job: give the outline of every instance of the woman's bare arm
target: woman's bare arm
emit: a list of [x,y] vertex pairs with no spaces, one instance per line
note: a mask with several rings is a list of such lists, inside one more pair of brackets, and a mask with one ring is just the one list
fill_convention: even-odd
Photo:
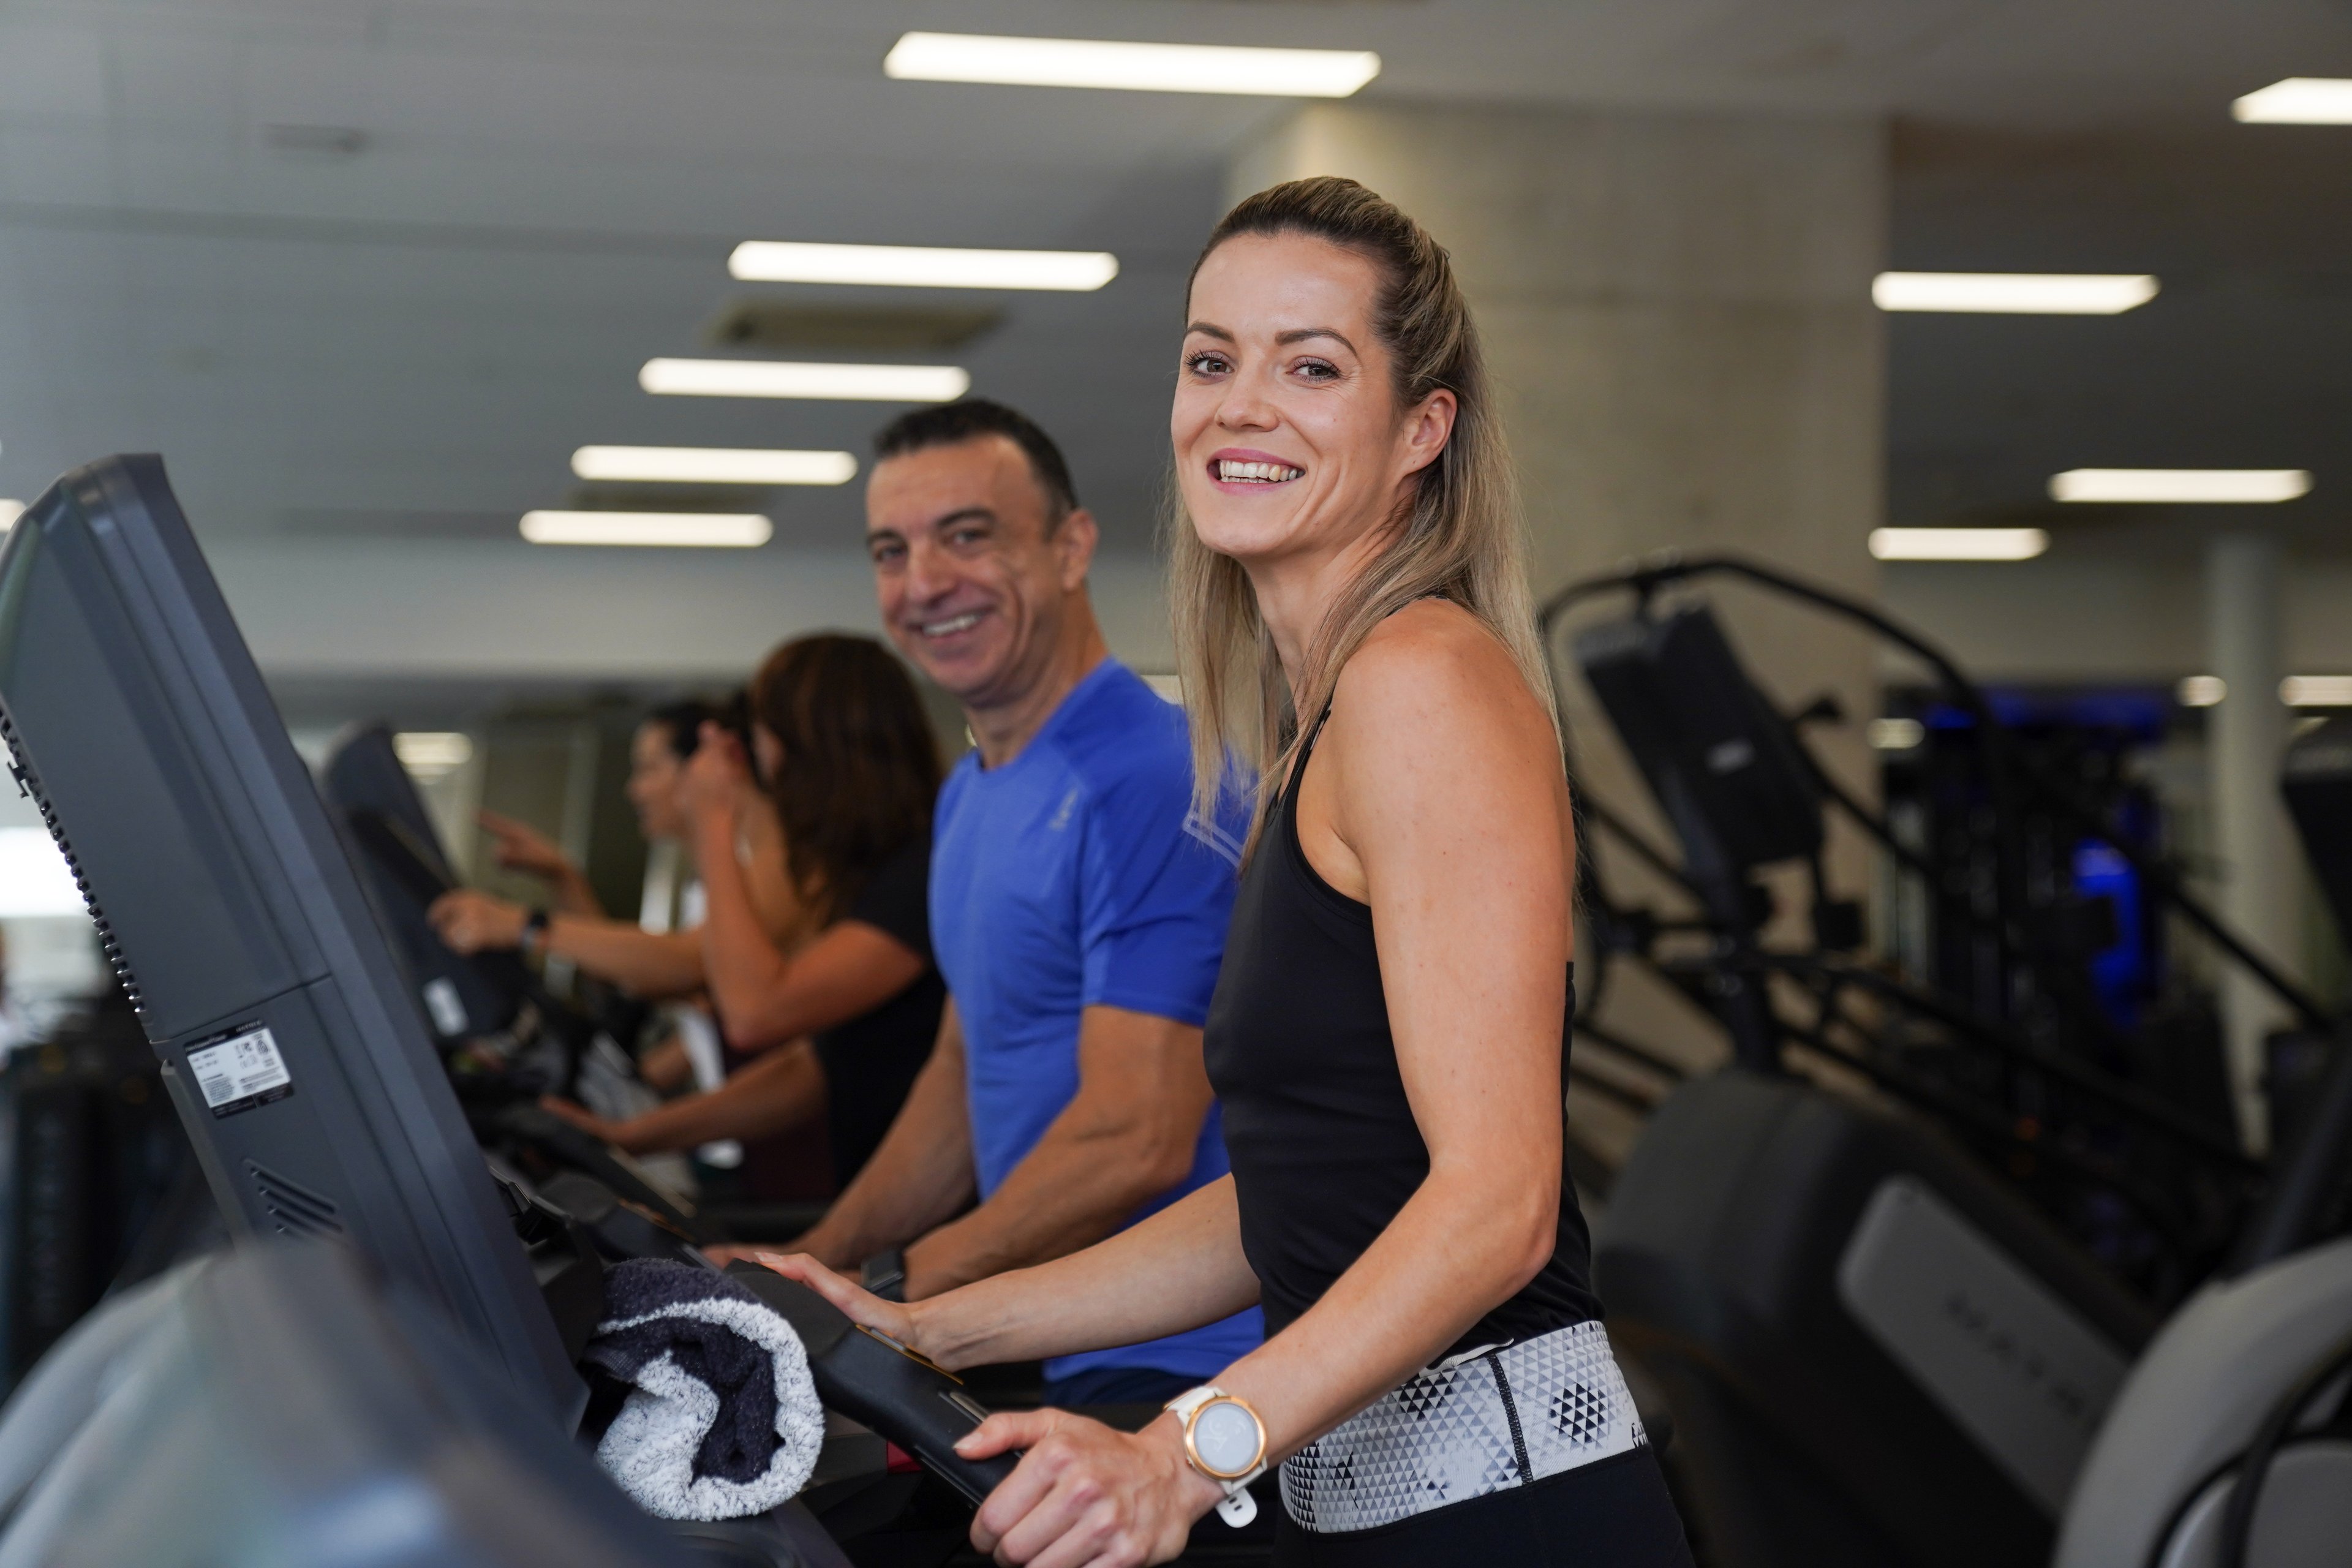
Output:
[[[580,969],[642,997],[663,998],[690,994],[702,986],[701,946],[697,932],[650,933],[634,925],[601,917],[551,913],[543,938],[544,952],[573,962]],[[444,942],[459,954],[517,949],[523,941],[530,912],[522,906],[478,889],[462,889],[445,894],[431,906],[428,916]]]
[[1033,1267],[1007,1272],[908,1306],[881,1301],[807,1257],[746,1248],[734,1250],[819,1289],[857,1321],[898,1339],[950,1370],[1139,1342],[1218,1321],[1257,1302],[1259,1285],[1243,1253],[1231,1177],[1198,1189],[1158,1214],[1084,1250]]
[[1542,1268],[1555,1245],[1563,1130],[1560,1044],[1571,943],[1571,850],[1565,785],[1551,721],[1499,643],[1460,608],[1433,600],[1406,608],[1374,631],[1342,675],[1329,723],[1303,783],[1298,819],[1308,860],[1337,889],[1370,904],[1392,1034],[1407,1095],[1431,1157],[1430,1175],[1383,1233],[1298,1322],[1234,1365],[1218,1382],[1256,1405],[1276,1457],[1294,1451],[1429,1363]]
[[840,921],[798,950],[788,951],[775,942],[759,918],[748,877],[734,854],[735,823],[732,814],[717,805],[696,807],[694,818],[698,861],[703,868],[706,910],[701,934],[704,970],[712,1004],[731,1049],[758,1052],[833,1026],[882,1005],[922,975],[926,961],[881,929],[856,921]]
[[822,1067],[810,1043],[803,1039],[748,1065],[715,1090],[686,1096],[625,1121],[608,1121],[567,1101],[549,1100],[547,1108],[627,1152],[643,1154],[685,1150],[719,1140],[761,1138],[808,1124],[823,1115],[826,1103],[826,1086]]

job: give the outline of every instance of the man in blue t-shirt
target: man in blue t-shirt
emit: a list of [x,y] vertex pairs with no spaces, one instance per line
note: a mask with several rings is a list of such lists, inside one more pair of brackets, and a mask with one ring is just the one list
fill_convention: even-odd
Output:
[[[1228,1173],[1200,1043],[1234,891],[1241,823],[1205,824],[1192,815],[1190,757],[1182,713],[1108,655],[1086,591],[1097,525],[1076,503],[1066,464],[1045,432],[1012,409],[977,400],[914,411],[882,432],[867,489],[867,537],[885,626],[902,652],[961,701],[975,748],[952,770],[937,804],[930,879],[930,934],[950,995],[934,1052],[881,1146],[801,1247],[834,1268],[858,1268],[868,1286],[913,1300],[1078,1250]],[[1049,1361],[1046,1396],[1055,1405],[1165,1401],[1224,1369],[1263,1337],[1254,1310],[1168,1339]]]

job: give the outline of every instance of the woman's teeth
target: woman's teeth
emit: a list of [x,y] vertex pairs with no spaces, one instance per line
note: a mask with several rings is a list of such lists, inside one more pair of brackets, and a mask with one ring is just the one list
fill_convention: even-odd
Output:
[[1216,462],[1217,479],[1225,481],[1260,482],[1284,482],[1303,477],[1303,469],[1277,463],[1240,461],[1221,459]]
[[976,624],[979,618],[978,612],[971,612],[940,621],[922,624],[920,630],[927,637],[941,637],[954,635],[969,629]]

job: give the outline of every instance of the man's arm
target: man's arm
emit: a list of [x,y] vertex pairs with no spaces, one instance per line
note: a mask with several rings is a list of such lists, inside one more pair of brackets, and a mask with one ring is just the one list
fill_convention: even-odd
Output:
[[874,1252],[917,1238],[957,1212],[971,1197],[975,1182],[961,1026],[951,998],[943,1011],[937,1043],[897,1117],[868,1163],[820,1222],[795,1245],[833,1268],[853,1269]]
[[906,1298],[911,1300],[1076,1251],[1113,1233],[1147,1201],[1174,1186],[1190,1170],[1213,1094],[1203,1066],[1201,1029],[1155,1016],[1097,1005],[1082,1014],[1078,1046],[1080,1086],[1075,1097],[987,1202],[906,1248]]

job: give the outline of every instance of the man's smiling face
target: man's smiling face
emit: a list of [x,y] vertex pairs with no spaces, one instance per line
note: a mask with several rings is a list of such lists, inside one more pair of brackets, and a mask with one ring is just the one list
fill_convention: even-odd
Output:
[[1016,699],[1047,661],[1064,616],[1083,589],[1095,536],[1092,521],[1081,509],[1057,519],[1020,447],[1003,436],[990,435],[952,445],[924,448],[884,459],[873,468],[866,489],[867,537],[883,621],[895,645],[932,679],[968,706],[982,709]]

